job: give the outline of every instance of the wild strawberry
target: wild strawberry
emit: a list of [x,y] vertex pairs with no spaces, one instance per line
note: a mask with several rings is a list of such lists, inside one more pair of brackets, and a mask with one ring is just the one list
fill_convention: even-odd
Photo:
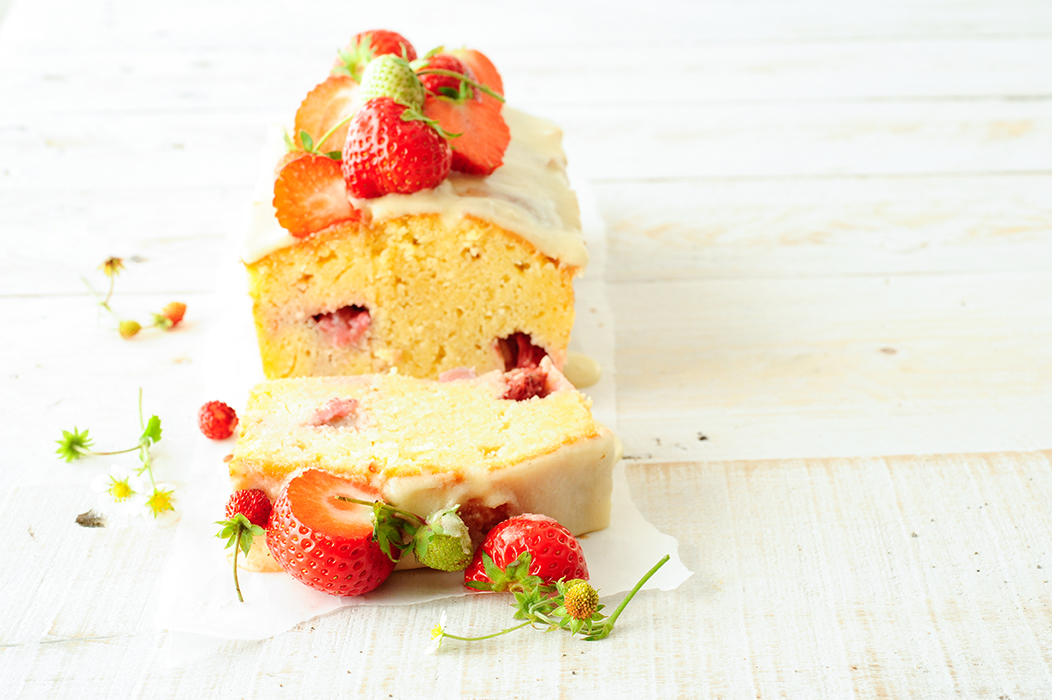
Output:
[[[469,97],[471,88],[469,81],[479,82],[473,70],[457,57],[447,53],[439,53],[427,59],[428,63],[420,69],[420,78],[427,92],[455,99],[463,96],[465,92]],[[428,73],[428,71],[440,70],[463,75],[467,80],[446,74]]]
[[181,322],[185,314],[186,308],[186,304],[181,302],[171,302],[162,309],[161,315],[167,319],[170,324],[168,327],[170,328],[175,326]]
[[133,320],[123,320],[119,322],[118,328],[120,336],[125,339],[129,339],[137,334],[141,329],[141,324]]
[[272,556],[288,573],[306,585],[332,595],[347,596],[367,593],[384,582],[395,566],[395,560],[383,552],[380,545],[374,539],[373,508],[344,500],[340,497],[372,501],[378,496],[372,488],[317,470],[307,470],[289,481],[275,502],[266,533],[266,540]]
[[304,153],[297,158],[293,158],[283,166],[275,181],[273,203],[279,224],[294,236],[302,238],[337,223],[354,219],[359,215],[349,202],[340,164],[327,156]]
[[599,607],[599,599],[597,591],[585,580],[576,579],[571,581],[565,586],[564,605],[567,615],[576,620],[589,620],[596,613]]
[[[534,514],[525,514],[510,518],[491,530],[478,549],[472,562],[465,571],[465,585],[479,590],[506,590],[520,582],[526,575],[539,577],[544,583],[574,579],[588,579],[588,570],[580,544],[571,532],[550,517]],[[528,572],[519,571],[515,564],[525,552],[529,554]]]
[[265,492],[259,489],[243,489],[232,494],[227,504],[225,513],[227,520],[232,519],[238,514],[244,515],[251,523],[262,527],[266,527],[272,508],[272,504]]
[[356,80],[360,80],[367,64],[378,56],[390,54],[403,57],[408,61],[414,61],[417,56],[415,49],[402,35],[389,30],[369,30],[355,35],[344,49],[340,51],[333,72],[351,77]]
[[[346,138],[347,128],[346,123],[339,125],[356,112],[363,100],[359,99],[359,84],[353,79],[344,75],[333,75],[318,85],[306,96],[296,113],[295,120],[295,144],[297,148],[318,153],[339,152]],[[303,132],[309,136],[310,144],[304,143]]]
[[452,159],[449,145],[421,114],[387,97],[371,99],[355,116],[351,122],[343,152],[342,169],[348,192],[356,198],[372,198],[391,193],[408,194],[437,186],[448,176]]
[[210,401],[201,407],[198,414],[198,424],[201,431],[206,437],[215,440],[222,440],[231,437],[238,422],[234,409],[221,401]]
[[237,561],[239,550],[248,555],[255,537],[263,534],[273,506],[263,490],[253,489],[251,490],[240,490],[231,495],[226,507],[226,520],[215,522],[222,527],[216,536],[227,541],[226,548],[234,546],[233,559],[235,588],[240,602],[244,602],[239,584]]
[[[510,140],[510,131],[501,114],[502,101],[477,88],[469,90],[461,86],[454,97],[438,91],[427,94],[423,114],[437,122],[446,133],[458,135],[450,138],[453,155],[452,169],[470,174],[489,175],[502,164],[504,153]],[[450,52],[450,58],[464,64],[477,78],[477,82],[501,95],[502,81],[492,63],[482,53],[472,50]],[[421,70],[427,78],[427,66]]]
[[424,85],[405,59],[391,55],[383,55],[371,61],[365,69],[361,81],[360,98],[363,103],[378,97],[389,97],[399,103],[418,111],[423,107],[425,92]]

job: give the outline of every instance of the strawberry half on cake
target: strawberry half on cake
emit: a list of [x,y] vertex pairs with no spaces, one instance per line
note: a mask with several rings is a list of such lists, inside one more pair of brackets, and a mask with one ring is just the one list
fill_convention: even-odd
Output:
[[269,378],[360,374],[397,368],[403,374],[428,378],[461,366],[480,372],[536,368],[543,357],[562,368],[574,320],[573,278],[588,264],[576,198],[567,181],[560,131],[554,124],[510,108],[504,103],[502,78],[488,58],[476,50],[433,51],[419,58],[407,40],[391,31],[360,33],[340,55],[334,73],[309,93],[296,114],[295,126],[257,198],[245,259],[264,374]]

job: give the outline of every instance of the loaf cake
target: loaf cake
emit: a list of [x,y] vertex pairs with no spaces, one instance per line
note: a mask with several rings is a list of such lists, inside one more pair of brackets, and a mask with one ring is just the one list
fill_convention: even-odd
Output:
[[494,371],[478,376],[466,369],[446,374],[441,381],[412,378],[397,373],[270,380],[255,386],[240,417],[237,442],[228,466],[234,490],[261,489],[274,501],[290,477],[307,469],[319,469],[365,486],[386,503],[423,516],[459,504],[459,513],[476,542],[499,521],[521,513],[542,513],[554,518],[576,535],[607,527],[610,518],[612,469],[620,454],[615,436],[591,417],[590,400],[572,387],[546,357],[533,370]]
[[[249,246],[244,255],[264,373],[267,378],[360,374],[397,368],[401,374],[430,379],[457,367],[473,367],[478,373],[536,366],[544,355],[561,369],[574,320],[572,280],[587,264],[576,198],[567,181],[560,131],[554,124],[513,109],[472,85],[504,90],[498,72],[481,53],[460,50],[464,74],[459,101],[427,81],[428,65],[412,64],[428,85],[420,112],[461,132],[442,139],[438,147],[450,149],[452,169],[433,186],[414,185],[380,194],[356,180],[354,142],[367,128],[360,119],[378,98],[363,103],[364,93],[375,94],[368,71],[347,65],[343,75],[334,75],[313,90],[297,114],[296,138],[286,138],[292,154],[271,154],[278,163],[277,179],[270,175],[255,203]],[[397,35],[396,48],[409,60],[417,54]],[[328,162],[321,152],[343,161]]]

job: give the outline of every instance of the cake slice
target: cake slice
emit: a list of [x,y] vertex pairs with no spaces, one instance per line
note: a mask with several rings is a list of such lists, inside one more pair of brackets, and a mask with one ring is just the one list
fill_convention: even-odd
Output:
[[423,516],[459,504],[459,513],[476,541],[497,523],[520,513],[541,513],[556,519],[576,535],[607,527],[610,517],[613,466],[620,455],[615,436],[592,418],[589,399],[574,389],[546,358],[534,370],[495,371],[477,377],[469,369],[448,373],[441,382],[408,377],[397,373],[273,380],[255,386],[240,417],[238,439],[228,468],[234,489],[263,489],[273,501],[291,477],[307,469],[321,470],[363,485],[386,503]]

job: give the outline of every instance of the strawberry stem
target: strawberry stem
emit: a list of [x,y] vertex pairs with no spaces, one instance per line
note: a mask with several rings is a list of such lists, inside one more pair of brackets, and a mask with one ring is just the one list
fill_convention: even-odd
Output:
[[392,506],[381,501],[368,501],[340,495],[337,495],[336,498],[342,501],[370,507],[374,507],[377,504],[401,516],[405,519],[412,520],[421,525],[426,524],[426,520],[411,512]]
[[464,74],[444,69],[425,69],[417,71],[417,75],[431,74],[440,75],[457,78],[493,97],[502,103],[506,102],[504,97],[490,88],[469,78]]
[[243,604],[244,600],[240,589],[238,575],[238,555],[243,529],[239,524],[237,531],[233,555],[233,572],[235,584],[235,587],[239,601]]
[[315,143],[313,152],[320,152],[321,145],[338,129],[349,122],[356,114],[352,113],[340,121],[328,130],[316,144]]

